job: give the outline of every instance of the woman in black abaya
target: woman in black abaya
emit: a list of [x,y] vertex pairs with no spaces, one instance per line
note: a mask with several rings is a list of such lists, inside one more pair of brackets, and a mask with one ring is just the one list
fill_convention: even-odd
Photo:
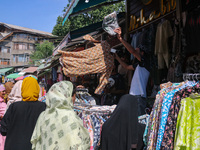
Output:
[[131,150],[131,148],[134,148],[139,150],[143,148],[143,144],[142,140],[145,127],[145,125],[141,124],[138,123],[137,104],[137,98],[131,95],[127,94],[127,95],[122,96],[117,106],[112,115],[104,124],[102,128],[101,141],[101,149],[104,150]]

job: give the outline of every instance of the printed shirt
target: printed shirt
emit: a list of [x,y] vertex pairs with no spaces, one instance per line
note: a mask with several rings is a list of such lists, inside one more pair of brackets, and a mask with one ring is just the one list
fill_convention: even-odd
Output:
[[196,83],[189,81],[188,82],[179,88],[177,88],[174,90],[173,90],[165,95],[163,100],[161,112],[161,116],[159,128],[157,142],[156,146],[156,150],[160,150],[161,145],[165,129],[165,127],[167,120],[170,107],[171,107],[172,99],[174,95],[177,91],[179,91],[184,88],[188,86],[195,86]]
[[153,109],[150,115],[149,124],[148,130],[147,149],[151,150],[156,148],[157,135],[159,127],[160,117],[162,102],[165,95],[167,93],[174,89],[178,86],[179,86],[179,84],[175,84],[171,85],[173,84],[169,82],[168,83],[162,84],[161,87],[162,88],[158,93],[156,96],[156,99],[154,104]]
[[174,143],[175,131],[176,129],[177,119],[179,112],[181,104],[181,99],[185,98],[190,96],[191,93],[200,93],[200,84],[198,83],[193,87],[187,87],[175,93],[174,97],[173,98],[171,106],[168,117],[162,142],[161,148],[162,150],[169,149],[173,149]]
[[191,94],[190,97],[188,97],[184,99],[181,100],[181,106],[177,120],[176,131],[174,146],[174,150],[199,150],[200,146],[200,118],[200,94]]

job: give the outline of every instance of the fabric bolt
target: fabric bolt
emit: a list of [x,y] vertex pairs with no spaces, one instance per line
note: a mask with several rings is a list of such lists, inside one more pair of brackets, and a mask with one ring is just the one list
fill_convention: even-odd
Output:
[[[108,82],[108,78],[109,78],[113,69],[114,63],[114,59],[111,53],[110,52],[111,45],[106,41],[102,41],[101,43],[95,43],[94,42],[95,46],[79,52],[69,52],[59,51],[61,50],[57,51],[62,54],[61,58],[60,60],[63,65],[63,71],[65,75],[70,77],[75,76],[77,76],[89,74],[101,73],[99,84],[95,91],[95,94],[101,94],[105,87]],[[84,38],[88,40],[93,40],[91,39],[93,38],[88,35],[84,36]]]
[[198,83],[193,87],[187,87],[175,93],[174,97],[173,98],[171,106],[168,117],[162,142],[161,148],[162,150],[169,149],[173,149],[174,144],[174,140],[176,127],[177,119],[179,112],[181,104],[181,99],[185,98],[190,96],[191,93],[200,93],[200,84]]
[[[165,58],[164,60],[167,67],[168,67],[169,58],[166,58],[167,57],[168,57],[169,50],[168,45],[168,38],[172,36],[173,34],[173,32],[169,21],[167,20],[165,20],[165,21],[158,24],[156,33],[155,48],[155,54],[158,55],[159,53],[159,58],[160,58],[158,62],[158,64],[163,61],[162,57],[160,56],[164,56],[163,58]],[[163,69],[163,65],[159,67],[157,68],[159,69]],[[165,55],[162,55],[163,54]]]
[[27,77],[23,80],[22,84],[21,93],[22,97],[22,101],[38,101],[40,89],[39,85],[36,79],[32,77]]
[[162,106],[162,104],[165,94],[176,88],[177,86],[181,86],[180,85],[175,83],[173,85],[171,82],[167,82],[169,83],[163,84],[161,85],[161,89],[156,96],[156,98],[152,111],[150,115],[149,122],[148,135],[147,133],[148,140],[147,145],[147,149],[155,149],[156,147],[157,138],[159,126],[161,110]]
[[186,98],[181,100],[181,106],[177,120],[176,131],[175,137],[174,150],[199,150],[200,146],[200,118],[200,94],[191,94],[190,97]]
[[15,102],[20,101],[22,100],[21,91],[22,84],[23,80],[20,80],[16,82],[12,89],[10,94],[8,95],[9,101],[7,102],[7,106],[6,111],[8,109],[11,104]]
[[104,123],[102,127],[101,138],[101,148],[104,150],[130,150],[132,144],[138,144],[137,149],[141,149],[141,145],[137,143],[140,141],[138,138],[140,134],[143,135],[143,130],[141,130],[138,124],[137,105],[137,99],[134,98],[134,96],[128,94],[123,96],[122,96],[116,108],[110,118]]
[[182,86],[171,91],[165,95],[163,100],[161,112],[161,116],[159,128],[157,142],[156,146],[156,150],[159,150],[161,147],[162,140],[164,135],[165,127],[167,120],[169,111],[171,106],[172,100],[173,97],[176,92],[181,90],[182,89],[183,89],[188,86],[194,86],[197,84],[194,82],[189,81],[187,82],[183,85]]
[[45,150],[58,149],[62,150],[67,149],[86,150],[90,149],[90,139],[89,134],[87,130],[83,125],[82,120],[77,116],[72,107],[73,106],[72,99],[72,94],[73,86],[71,82],[67,81],[62,81],[53,85],[48,92],[46,96],[46,103],[47,107],[45,111],[41,113],[37,121],[31,140],[32,145],[32,149],[36,149],[36,150],[40,149]]

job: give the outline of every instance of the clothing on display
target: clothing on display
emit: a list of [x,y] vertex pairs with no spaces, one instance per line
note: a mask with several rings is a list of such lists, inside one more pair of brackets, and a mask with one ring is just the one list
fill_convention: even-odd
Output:
[[147,144],[146,148],[149,149],[157,149],[155,150],[164,149],[162,150],[169,149],[173,149],[176,126],[177,118],[180,106],[181,99],[188,97],[190,94],[195,93],[199,93],[200,92],[199,83],[198,83],[194,81],[184,81],[186,82],[177,83],[173,83],[169,82],[161,85],[161,89],[156,96],[156,98],[152,111],[150,115],[148,124],[146,128],[147,133],[148,134],[144,136],[144,139],[147,139]]
[[100,141],[102,126],[106,120],[110,117],[111,114],[114,110],[116,106],[117,105],[109,106],[97,106],[99,105],[94,106],[84,105],[79,103],[75,103],[74,109],[78,116],[82,119],[84,127],[88,130],[90,137],[90,150],[94,150],[98,148],[100,145]]
[[200,94],[191,94],[190,97],[188,97],[184,99],[181,100],[181,105],[178,117],[177,119],[176,132],[174,144],[174,150],[181,150],[185,149],[187,150],[191,149],[194,150],[198,150],[200,147],[200,104]]
[[169,53],[168,38],[172,36],[173,34],[173,33],[170,22],[167,20],[164,21],[158,24],[156,33],[155,48],[155,55],[159,56],[158,57],[158,69],[162,69],[166,66],[168,69],[169,63]]

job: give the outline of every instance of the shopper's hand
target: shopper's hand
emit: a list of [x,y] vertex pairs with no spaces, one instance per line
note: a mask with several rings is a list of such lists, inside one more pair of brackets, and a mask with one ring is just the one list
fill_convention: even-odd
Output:
[[121,27],[114,29],[114,33],[115,31],[117,33],[117,37],[120,41],[122,39],[121,35],[122,31],[121,33]]

